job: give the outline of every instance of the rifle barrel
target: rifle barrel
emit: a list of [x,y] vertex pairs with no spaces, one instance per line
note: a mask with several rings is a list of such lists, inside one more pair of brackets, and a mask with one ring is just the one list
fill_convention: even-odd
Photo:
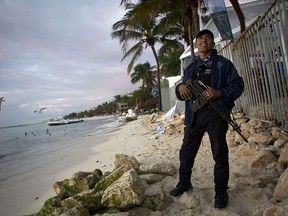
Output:
[[[189,79],[186,84],[186,85],[191,91],[195,96],[198,101],[199,104],[203,104],[203,105],[207,104],[218,114],[219,114],[222,119],[227,121],[233,128],[243,139],[245,142],[249,142],[248,141],[241,132],[241,130],[239,126],[236,122],[231,119],[230,115],[226,113],[219,107],[215,101],[210,101],[205,98],[202,94],[202,92],[205,90],[201,87],[202,85],[205,89],[209,89],[208,88],[201,80],[193,80]],[[198,106],[196,107],[200,108],[203,106]]]

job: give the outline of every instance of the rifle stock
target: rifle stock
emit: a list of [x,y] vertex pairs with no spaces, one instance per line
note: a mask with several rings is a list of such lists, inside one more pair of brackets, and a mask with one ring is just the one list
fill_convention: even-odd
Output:
[[213,101],[209,101],[202,95],[203,91],[207,89],[207,86],[200,80],[193,80],[189,79],[186,83],[186,85],[190,90],[192,92],[196,99],[193,104],[192,107],[193,111],[195,112],[207,104],[218,114],[220,115],[222,119],[226,120],[238,134],[242,137],[245,142],[249,142],[248,141],[241,132],[240,126],[234,121],[231,119],[230,115],[225,113],[217,104],[217,103]]

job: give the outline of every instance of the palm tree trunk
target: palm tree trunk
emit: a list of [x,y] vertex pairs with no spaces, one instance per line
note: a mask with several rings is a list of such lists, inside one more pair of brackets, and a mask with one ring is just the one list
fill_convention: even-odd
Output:
[[191,34],[190,32],[191,37],[191,41],[192,40],[190,45],[191,51],[191,56],[193,62],[195,58],[194,47],[193,39],[194,39],[193,35],[194,35],[198,32],[199,32],[200,29],[199,24],[199,18],[197,8],[198,7],[194,8],[196,7],[191,7],[192,15],[192,20],[189,21],[191,21],[190,28]]
[[229,0],[233,7],[236,13],[239,20],[241,33],[243,33],[244,32],[246,28],[245,23],[245,18],[239,4],[238,0]]
[[194,61],[195,57],[194,49],[193,38],[193,21],[189,19],[189,37],[190,49],[192,62]]
[[199,18],[198,12],[198,8],[194,6],[190,9],[192,10],[192,15],[194,23],[194,29],[193,29],[195,34],[200,31]]
[[198,1],[194,1],[196,2],[190,2],[191,17],[189,17],[189,40],[190,44],[191,58],[193,62],[195,58],[194,47],[193,41],[194,37],[193,36],[200,30],[199,23],[198,8]]
[[161,111],[162,111],[162,106],[161,93],[160,78],[160,69],[159,60],[154,46],[152,45],[151,44],[151,48],[156,61],[157,69],[157,80],[158,96],[158,112]]

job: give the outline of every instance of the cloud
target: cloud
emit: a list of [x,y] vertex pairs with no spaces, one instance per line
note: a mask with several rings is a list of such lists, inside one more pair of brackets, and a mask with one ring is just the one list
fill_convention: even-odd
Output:
[[[0,97],[4,96],[6,101],[2,103],[2,108],[0,112],[0,126],[25,123],[36,122],[43,119],[86,110],[112,99],[115,95],[129,92],[138,89],[138,85],[132,85],[127,74],[127,62],[121,63],[122,55],[119,41],[111,39],[112,24],[121,19],[124,14],[123,8],[119,8],[120,0],[110,0],[48,0],[6,0],[0,2],[0,82]],[[42,107],[48,107],[43,113],[37,115],[33,112]]]

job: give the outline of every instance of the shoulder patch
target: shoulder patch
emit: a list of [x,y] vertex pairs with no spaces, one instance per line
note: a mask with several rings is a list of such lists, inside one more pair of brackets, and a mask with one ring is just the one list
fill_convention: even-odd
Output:
[[218,70],[221,70],[222,68],[223,63],[219,61],[218,60],[217,66]]

